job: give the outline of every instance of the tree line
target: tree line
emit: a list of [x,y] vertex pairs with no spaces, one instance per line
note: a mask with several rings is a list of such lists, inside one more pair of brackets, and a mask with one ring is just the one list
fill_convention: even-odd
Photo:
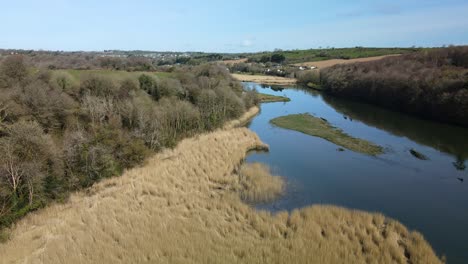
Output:
[[329,94],[345,97],[379,105],[391,109],[445,122],[456,124],[463,126],[468,126],[468,46],[460,46],[427,50],[402,56],[390,57],[376,61],[338,65],[322,70],[320,74],[320,86]]
[[0,60],[7,55],[13,54],[22,55],[27,64],[38,68],[57,69],[69,69],[86,70],[103,69],[133,71],[167,71],[171,66],[178,65],[184,65],[197,66],[205,63],[231,59],[239,56],[235,54],[223,54],[211,53],[191,52],[185,53],[130,51],[112,51],[96,52],[74,51],[70,52],[58,51],[13,50],[4,50],[0,49]]
[[173,146],[182,138],[221,127],[226,121],[240,116],[249,108],[259,102],[255,91],[245,91],[240,83],[234,80],[223,66],[209,64],[188,68],[177,68],[169,78],[158,77],[151,73],[146,73],[122,80],[118,80],[107,74],[86,74],[78,78],[64,71],[53,71],[29,67],[22,56],[9,56],[0,63],[0,228],[7,226],[29,212],[44,206],[53,201],[65,201],[71,191],[88,187],[101,179],[119,175],[126,169],[141,163],[151,153]]

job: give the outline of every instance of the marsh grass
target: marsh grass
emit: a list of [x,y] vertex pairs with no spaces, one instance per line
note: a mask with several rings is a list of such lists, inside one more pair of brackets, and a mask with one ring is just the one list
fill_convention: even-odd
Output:
[[237,74],[232,74],[233,77],[238,80],[244,82],[253,82],[261,84],[274,85],[296,85],[298,81],[294,78],[288,78],[276,76],[264,75],[259,75]]
[[289,102],[290,100],[290,98],[283,96],[270,95],[268,94],[260,93],[259,92],[258,97],[261,103],[278,102]]
[[270,202],[278,198],[283,192],[285,188],[285,183],[283,177],[272,175],[270,169],[267,165],[259,163],[244,163],[241,167],[239,173],[239,192],[242,199],[251,203],[263,203]]
[[4,228],[0,230],[0,243],[4,243],[8,241],[10,238],[10,230],[6,228]]
[[260,108],[256,106],[252,107],[247,111],[239,118],[228,122],[224,125],[224,129],[230,129],[240,127],[245,125],[251,121],[260,111]]
[[422,263],[426,264],[441,263],[430,246],[419,233],[409,231],[402,225],[381,215],[330,206],[314,206],[289,212],[272,213],[256,210],[242,201],[235,187],[240,177],[234,173],[246,156],[247,150],[267,148],[253,132],[245,128],[235,128],[210,133],[183,140],[174,149],[166,150],[149,159],[144,166],[128,170],[120,177],[103,180],[86,191],[74,193],[67,203],[53,205],[31,214],[16,224],[12,231],[10,241],[0,245],[1,263],[210,263]]
[[383,148],[368,141],[350,136],[341,130],[330,125],[326,120],[312,116],[312,115],[306,113],[304,114],[295,114],[276,118],[269,121],[276,126],[301,132],[313,136],[317,136],[347,149],[357,152],[370,155],[378,155],[383,153]]

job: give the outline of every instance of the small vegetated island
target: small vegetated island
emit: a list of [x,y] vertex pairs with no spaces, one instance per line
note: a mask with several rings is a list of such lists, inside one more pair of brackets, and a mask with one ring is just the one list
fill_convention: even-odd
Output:
[[370,155],[378,155],[383,153],[383,148],[368,141],[350,136],[339,129],[332,126],[324,119],[315,117],[307,113],[302,114],[295,114],[276,118],[271,120],[270,122],[275,125],[284,128],[298,131],[312,136],[316,136],[353,151]]
[[263,103],[276,102],[289,102],[290,100],[290,98],[283,96],[270,95],[270,94],[259,93],[258,95],[258,99]]

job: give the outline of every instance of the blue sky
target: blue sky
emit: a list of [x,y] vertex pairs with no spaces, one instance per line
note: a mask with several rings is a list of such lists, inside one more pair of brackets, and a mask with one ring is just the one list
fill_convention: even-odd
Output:
[[110,49],[133,50],[233,52],[247,52],[279,49],[299,49],[323,47],[384,46],[441,46],[447,44],[468,44],[468,0],[395,0],[391,1],[369,0],[344,1],[334,0],[327,1],[297,0],[282,1],[274,0],[199,1],[185,0],[158,1],[140,0],[129,1],[117,0],[112,1],[104,0],[42,0],[0,0],[0,48],[38,49],[55,50],[99,50]]

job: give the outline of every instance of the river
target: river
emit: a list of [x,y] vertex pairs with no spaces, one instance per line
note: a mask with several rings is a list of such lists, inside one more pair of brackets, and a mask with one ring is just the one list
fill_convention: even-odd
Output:
[[[249,128],[258,134],[262,141],[270,145],[270,153],[252,153],[247,157],[247,162],[260,162],[268,164],[276,174],[284,176],[288,182],[286,194],[274,203],[258,205],[258,208],[272,211],[291,210],[315,204],[329,204],[373,212],[379,212],[401,222],[410,229],[422,233],[433,247],[439,256],[445,255],[449,263],[468,263],[468,169],[464,169],[468,155],[468,129],[443,124],[420,119],[403,114],[364,104],[327,96],[309,89],[290,87],[283,88],[260,85],[253,83],[244,83],[245,87],[256,88],[259,92],[290,97],[290,102],[267,103],[261,105],[261,113],[248,124]],[[275,117],[306,112],[326,119],[332,124],[352,136],[368,140],[384,147],[385,153],[376,157],[360,154],[348,150],[341,152],[336,150],[340,147],[320,138],[273,126],[269,121]],[[414,149],[424,154],[430,160],[419,160],[410,153],[409,149]]]

